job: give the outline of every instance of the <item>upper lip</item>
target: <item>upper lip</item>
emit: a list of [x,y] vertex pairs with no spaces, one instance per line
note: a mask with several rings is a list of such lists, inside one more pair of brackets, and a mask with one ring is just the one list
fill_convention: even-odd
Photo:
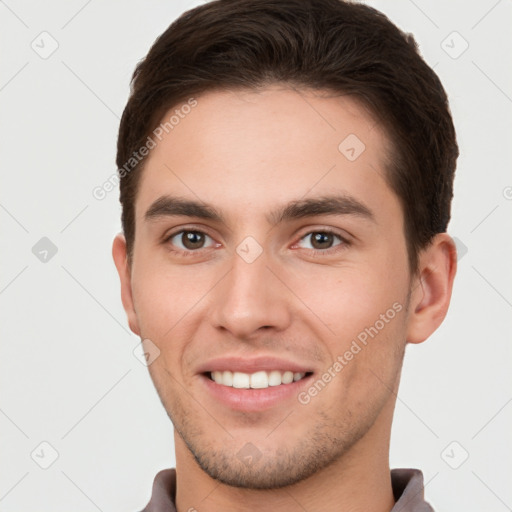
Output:
[[203,373],[217,371],[224,371],[228,370],[233,372],[254,373],[260,371],[270,371],[274,370],[304,373],[312,372],[312,369],[304,365],[288,360],[269,356],[250,358],[233,357],[228,357],[216,358],[206,362],[199,366],[198,373]]

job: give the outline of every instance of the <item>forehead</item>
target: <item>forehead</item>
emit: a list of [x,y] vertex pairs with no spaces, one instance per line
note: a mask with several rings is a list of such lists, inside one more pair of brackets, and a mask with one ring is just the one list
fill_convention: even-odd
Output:
[[[396,203],[397,199],[387,185],[384,168],[390,146],[384,131],[363,106],[349,96],[334,96],[324,91],[298,90],[285,86],[276,85],[255,91],[214,91],[198,96],[192,108],[175,105],[163,118],[160,133],[161,140],[153,136],[156,145],[149,154],[140,180],[136,206],[136,216],[138,221],[151,203],[166,193],[191,198],[221,207],[225,211],[233,210],[237,216],[273,209],[276,204],[311,196],[338,192],[369,199],[373,203]],[[174,122],[164,125],[172,116]]]

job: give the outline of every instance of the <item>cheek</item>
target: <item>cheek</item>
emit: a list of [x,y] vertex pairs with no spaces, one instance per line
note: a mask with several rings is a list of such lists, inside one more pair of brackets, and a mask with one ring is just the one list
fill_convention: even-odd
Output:
[[148,368],[155,385],[165,403],[169,402],[170,398],[165,396],[170,390],[175,389],[177,384],[174,379],[181,381],[180,370],[180,365],[185,347],[185,340],[190,339],[186,332],[188,315],[197,301],[197,295],[198,291],[191,287],[184,285],[182,272],[172,272],[164,266],[148,265],[143,269],[139,268],[137,273],[133,276],[133,298],[142,338],[151,340],[159,349],[159,356]]
[[167,262],[155,258],[151,259],[148,255],[143,255],[140,260],[146,262],[136,268],[132,278],[133,299],[136,311],[141,327],[147,334],[151,333],[160,337],[164,336],[171,329],[178,328],[181,319],[189,313],[208,289],[208,282],[204,279],[198,279],[197,270],[194,266],[183,266],[171,265]]
[[393,305],[397,302],[402,304],[406,286],[403,275],[403,271],[396,272],[391,268],[387,269],[366,267],[358,269],[355,265],[342,268],[337,268],[321,266],[308,268],[307,274],[298,272],[289,278],[294,280],[290,288],[297,290],[297,294],[322,323],[326,324],[338,339],[343,340],[351,339],[364,329],[374,324],[391,309],[389,316],[395,316],[397,305],[393,310]]
[[335,375],[330,393],[336,396],[350,397],[350,403],[364,402],[372,399],[372,393],[383,392],[387,389],[383,382],[392,387],[405,341],[405,308],[406,284],[402,271],[389,268],[388,272],[379,267],[361,269],[355,267],[339,269],[330,269],[327,273],[325,267],[319,267],[297,293],[314,313],[329,327],[329,332],[321,326],[322,340],[330,364],[338,362],[338,367],[325,370]]
[[[345,415],[351,413],[359,415],[383,404],[394,385],[405,343],[405,307],[404,300],[406,283],[399,280],[404,278],[393,272],[386,274],[380,269],[362,271],[356,268],[332,269],[332,275],[328,276],[325,268],[318,268],[318,273],[309,275],[311,279],[298,290],[297,294],[329,329],[329,333],[313,316],[311,321],[320,325],[319,336],[326,353],[326,366],[318,379],[328,379],[327,392],[317,392],[323,396],[315,401],[314,410],[321,412],[326,402],[332,402],[336,414]],[[294,285],[299,286],[299,278]],[[316,395],[317,390],[309,390]]]

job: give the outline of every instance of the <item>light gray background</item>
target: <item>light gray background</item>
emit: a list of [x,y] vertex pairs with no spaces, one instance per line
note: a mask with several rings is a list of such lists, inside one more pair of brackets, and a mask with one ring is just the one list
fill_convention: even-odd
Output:
[[[179,14],[200,2],[172,1],[62,1],[47,2],[0,0],[0,36],[2,50],[0,68],[1,163],[0,216],[2,235],[0,252],[1,356],[0,446],[1,450],[0,511],[134,511],[146,505],[156,471],[174,465],[172,428],[145,368],[132,353],[139,340],[129,331],[121,304],[117,274],[111,258],[111,240],[120,227],[117,189],[100,202],[91,193],[115,172],[115,149],[119,119],[126,102],[132,70],[154,41]],[[512,511],[512,448],[511,325],[512,291],[511,258],[512,207],[511,144],[512,78],[511,1],[370,1],[400,27],[414,34],[428,63],[436,68],[449,94],[461,151],[457,173],[450,233],[461,241],[462,255],[448,318],[426,344],[408,347],[392,437],[391,466],[423,469],[428,499],[438,511]],[[43,263],[31,250],[42,237],[48,237],[59,251]],[[52,38],[59,44],[57,50],[45,60],[37,53],[51,50]],[[59,456],[47,470],[39,466],[52,462],[52,449],[41,442],[48,442]]]

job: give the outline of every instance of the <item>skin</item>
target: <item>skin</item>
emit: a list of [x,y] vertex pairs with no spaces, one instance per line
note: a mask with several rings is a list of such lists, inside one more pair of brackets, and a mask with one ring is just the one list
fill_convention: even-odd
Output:
[[[391,148],[387,136],[369,114],[353,99],[275,85],[256,91],[209,92],[197,98],[198,105],[151,151],[142,174],[136,201],[136,231],[132,263],[127,262],[125,238],[120,233],[113,242],[113,256],[121,281],[122,299],[131,330],[143,339],[149,339],[160,349],[160,355],[148,368],[162,402],[175,427],[178,510],[224,511],[228,510],[319,511],[334,510],[389,511],[394,505],[388,459],[390,432],[405,344],[425,341],[442,322],[449,306],[456,265],[455,244],[446,233],[437,235],[430,246],[420,253],[418,275],[410,275],[403,227],[404,215],[397,197],[385,180],[384,163]],[[367,327],[372,325],[396,303],[403,307],[325,387],[305,405],[294,398],[263,412],[234,412],[206,393],[196,369],[213,357],[272,355],[306,365],[320,377]],[[324,214],[269,223],[268,214],[292,201],[316,198],[336,193],[348,194],[371,210],[373,218],[349,214]],[[207,203],[222,214],[223,222],[186,216],[159,216],[147,219],[144,214],[156,200],[166,194]],[[350,133],[356,135],[367,147],[355,161],[349,161],[337,148]],[[249,264],[235,250],[247,236],[252,236],[264,252]],[[253,465],[244,464],[236,455],[251,442],[262,456]],[[181,235],[167,238],[181,229],[206,233],[193,248]],[[314,234],[329,229],[337,233],[317,245]]]

